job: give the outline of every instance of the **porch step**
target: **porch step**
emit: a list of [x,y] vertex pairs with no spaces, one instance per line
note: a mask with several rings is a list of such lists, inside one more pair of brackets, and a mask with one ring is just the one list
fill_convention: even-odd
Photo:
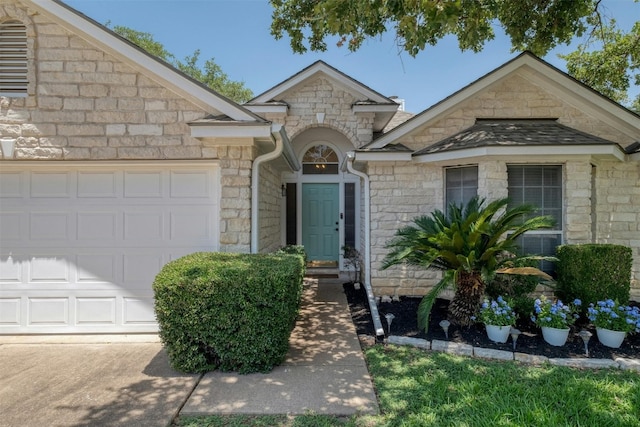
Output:
[[307,267],[305,277],[314,278],[340,278],[340,272],[338,268],[334,267]]

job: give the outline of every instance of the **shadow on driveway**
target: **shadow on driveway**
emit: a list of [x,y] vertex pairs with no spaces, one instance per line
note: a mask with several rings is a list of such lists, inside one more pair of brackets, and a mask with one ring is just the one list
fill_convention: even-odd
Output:
[[90,425],[113,426],[166,426],[180,408],[197,383],[200,376],[182,374],[172,370],[169,366],[166,354],[160,343],[126,343],[122,344],[3,344],[0,348],[0,426],[41,426],[46,425],[67,426]]

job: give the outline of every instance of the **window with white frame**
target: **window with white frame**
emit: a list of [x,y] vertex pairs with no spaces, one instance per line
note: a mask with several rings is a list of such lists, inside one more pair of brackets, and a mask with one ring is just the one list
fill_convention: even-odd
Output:
[[447,207],[452,203],[459,205],[466,205],[468,201],[477,195],[478,185],[478,166],[465,166],[463,167],[454,167],[445,169],[445,207]]
[[[535,206],[537,210],[534,215],[547,215],[555,218],[555,225],[550,229],[531,231],[519,238],[519,243],[522,253],[526,254],[547,255],[551,256],[555,254],[556,247],[562,243],[563,227],[563,216],[562,165],[507,165],[508,177],[508,195],[510,199],[511,206],[517,206],[523,204],[529,204]],[[554,268],[553,263],[543,262],[541,268],[547,272],[553,272]]]
[[11,97],[27,97],[28,82],[27,38],[25,25],[21,22],[16,20],[9,20],[0,23],[0,96]]

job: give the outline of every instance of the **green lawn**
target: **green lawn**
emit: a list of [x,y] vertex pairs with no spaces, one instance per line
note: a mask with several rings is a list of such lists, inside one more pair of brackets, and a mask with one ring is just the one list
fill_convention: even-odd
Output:
[[352,426],[356,427],[393,426],[592,426],[640,426],[640,372],[614,370],[583,370],[551,366],[527,366],[509,362],[490,361],[422,351],[415,348],[377,345],[366,350],[365,354],[378,395],[381,411],[380,416],[360,416],[344,419],[310,414],[296,417],[278,416],[248,417],[208,417],[179,419],[179,426],[310,426]]

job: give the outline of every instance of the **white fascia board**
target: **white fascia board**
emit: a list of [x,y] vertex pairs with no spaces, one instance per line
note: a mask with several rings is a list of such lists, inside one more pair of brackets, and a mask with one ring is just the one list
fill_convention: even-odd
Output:
[[365,113],[372,112],[386,112],[395,113],[400,105],[397,104],[393,105],[383,104],[355,104],[351,107],[354,113],[359,113],[363,112]]
[[67,28],[70,32],[75,33],[86,39],[89,43],[96,44],[102,49],[119,58],[134,68],[139,70],[143,69],[162,81],[163,85],[188,98],[205,111],[212,112],[216,111],[227,115],[236,120],[251,121],[262,120],[235,103],[200,86],[174,71],[170,65],[164,65],[161,61],[151,57],[106,31],[98,24],[84,18],[80,15],[69,10],[70,6],[65,7],[51,0],[30,0],[34,7],[56,19],[60,25]]
[[496,156],[520,156],[524,158],[536,156],[548,157],[555,156],[574,156],[578,155],[585,156],[611,157],[620,161],[625,161],[625,153],[616,145],[595,145],[591,146],[579,145],[574,146],[538,146],[534,147],[530,146],[510,147],[482,147],[426,154],[412,157],[416,162],[421,163],[443,162],[461,160],[479,157]]
[[381,152],[355,151],[355,161],[411,161],[412,157],[411,152]]
[[228,138],[271,138],[271,123],[264,123],[259,125],[239,125],[229,124],[201,125],[190,125],[191,132],[191,136],[195,138],[217,138],[221,137]]
[[244,107],[254,113],[258,114],[269,113],[273,113],[286,114],[288,110],[288,105],[246,105],[245,103]]

